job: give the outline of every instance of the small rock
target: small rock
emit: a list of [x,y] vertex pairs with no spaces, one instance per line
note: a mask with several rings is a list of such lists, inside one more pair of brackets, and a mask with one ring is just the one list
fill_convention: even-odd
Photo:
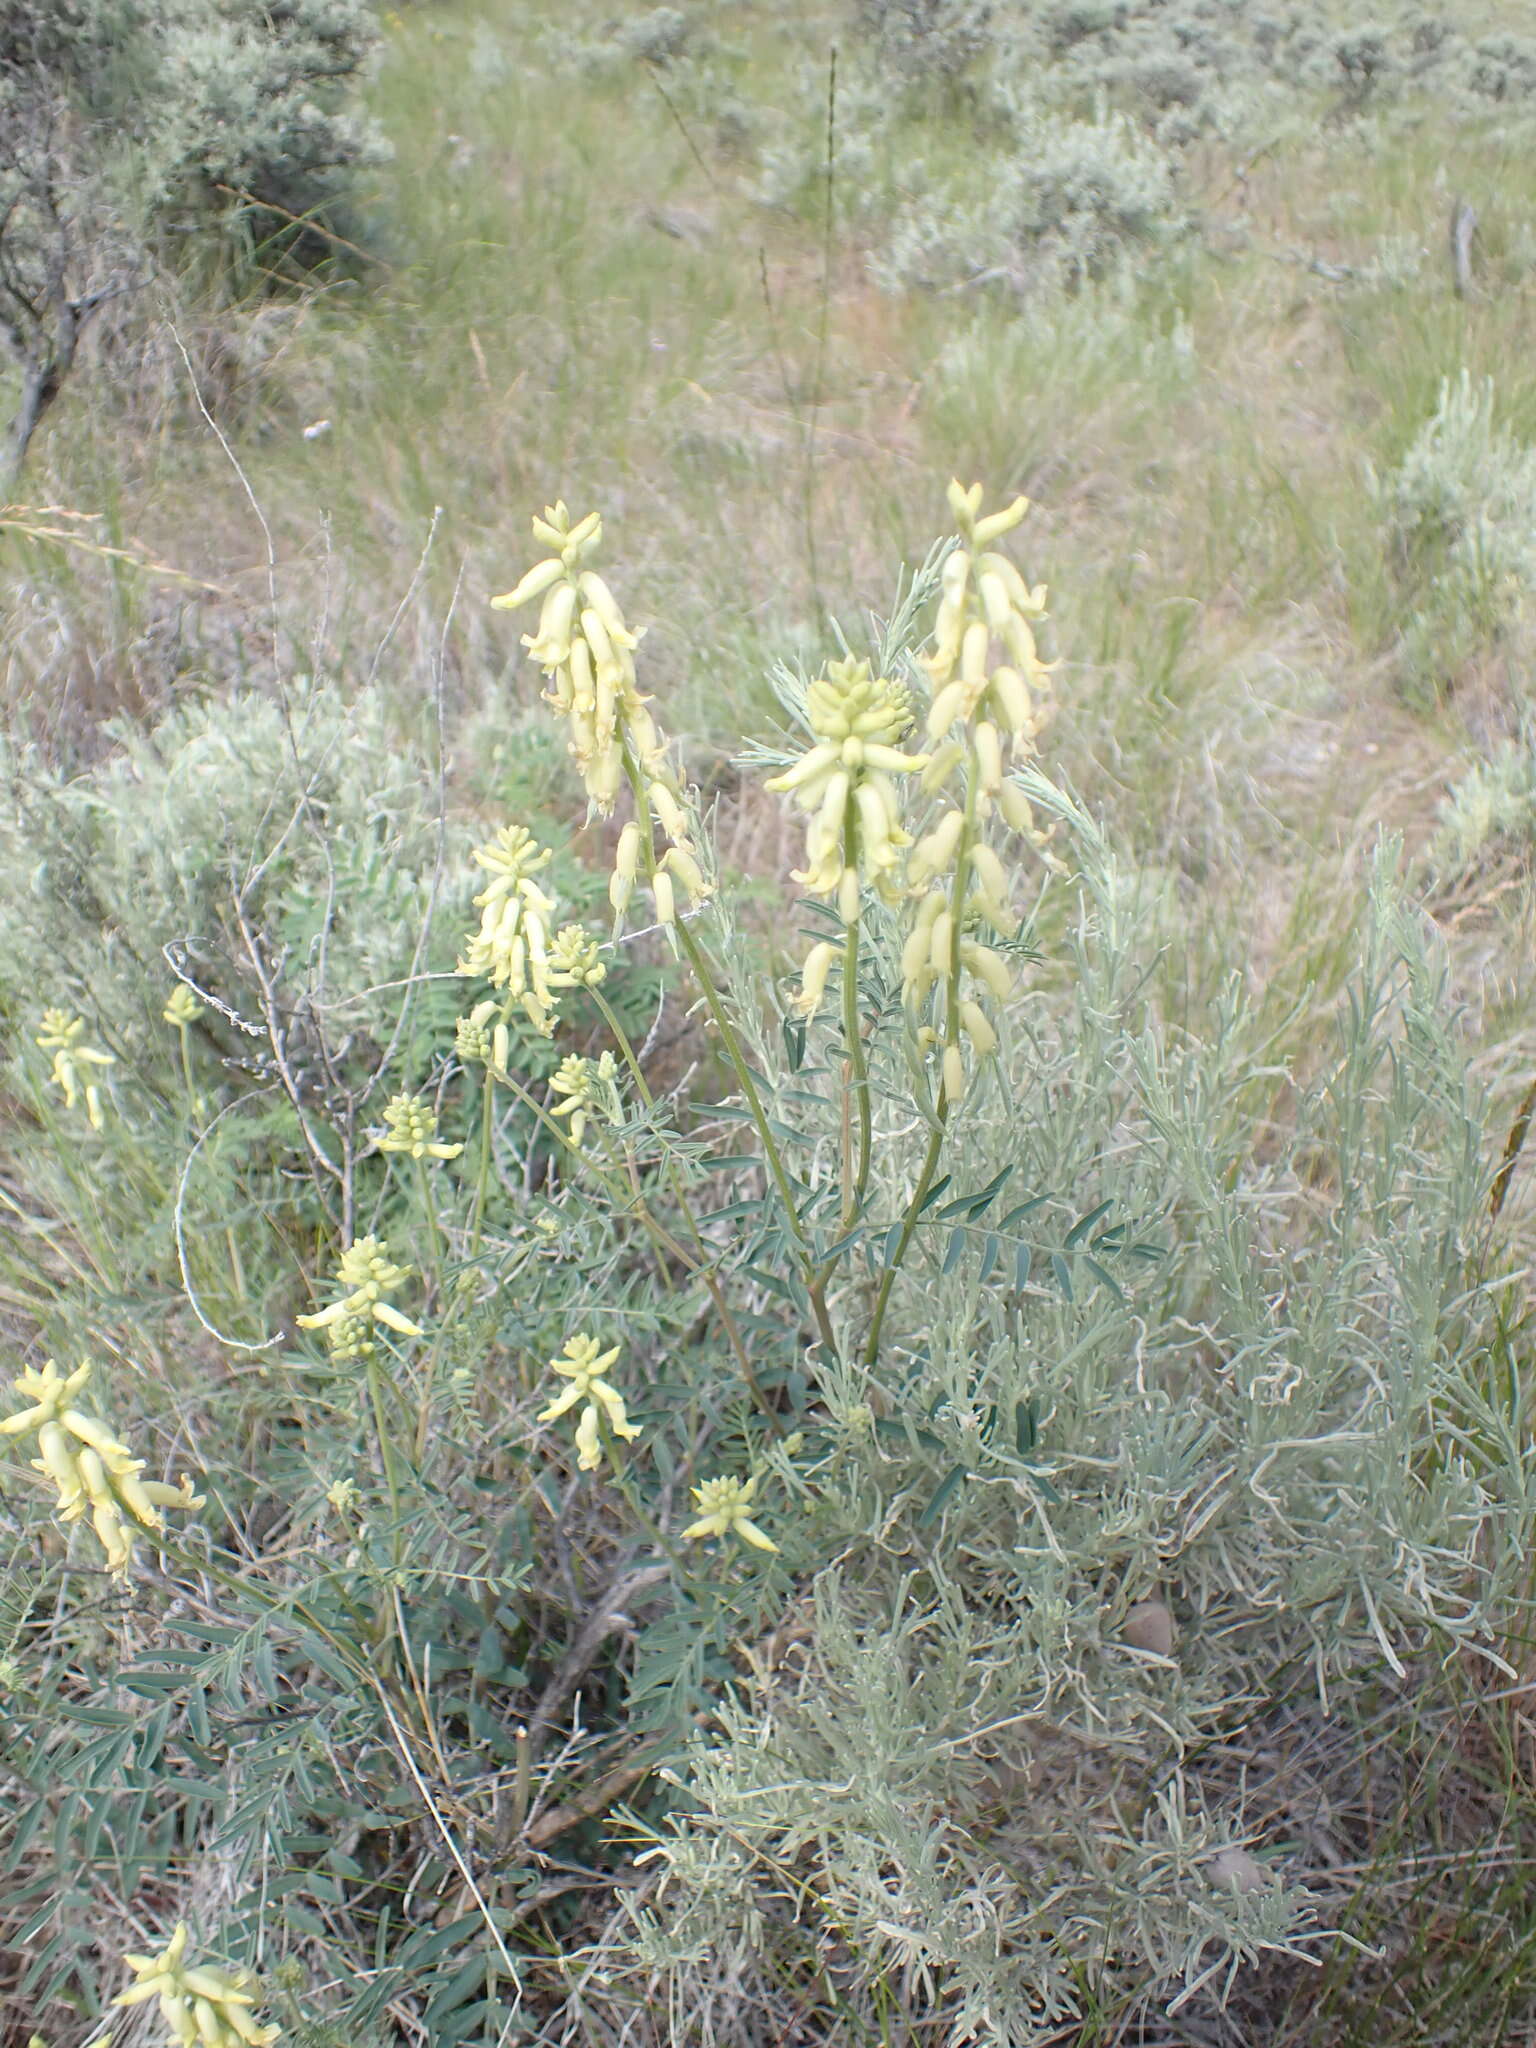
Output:
[[1171,1612],[1163,1601],[1154,1599],[1135,1604],[1129,1610],[1122,1631],[1122,1639],[1129,1646],[1164,1657],[1172,1657],[1174,1634]]

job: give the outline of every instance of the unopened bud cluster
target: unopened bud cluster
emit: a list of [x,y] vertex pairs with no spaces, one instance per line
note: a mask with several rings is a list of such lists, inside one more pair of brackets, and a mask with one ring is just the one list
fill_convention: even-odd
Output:
[[415,1160],[452,1160],[464,1150],[462,1144],[447,1144],[437,1140],[439,1116],[422,1097],[401,1093],[392,1098],[384,1110],[385,1133],[378,1141],[380,1152],[406,1155]]
[[64,1377],[51,1359],[39,1370],[24,1368],[12,1385],[31,1406],[0,1421],[0,1435],[18,1435],[36,1429],[39,1454],[32,1467],[53,1481],[58,1490],[60,1519],[70,1523],[89,1515],[112,1572],[123,1575],[129,1567],[135,1525],[156,1532],[163,1528],[162,1507],[196,1508],[204,1504],[185,1478],[175,1487],[139,1478],[145,1466],[101,1424],[74,1407],[73,1400],[92,1374],[89,1362]]
[[504,826],[492,841],[475,849],[472,858],[491,878],[473,902],[482,913],[479,931],[471,935],[456,970],[463,976],[487,980],[521,1006],[536,1031],[550,1033],[555,999],[550,980],[549,947],[555,903],[535,878],[552,860],[551,850],[539,847],[524,826]]
[[[668,741],[652,718],[638,686],[633,656],[640,638],[627,625],[610,587],[586,562],[601,541],[602,517],[594,512],[573,523],[563,500],[532,521],[534,536],[555,552],[529,570],[513,590],[490,600],[495,608],[512,609],[542,597],[538,626],[523,642],[550,682],[544,698],[568,721],[569,747],[593,805],[602,816],[612,815],[620,789],[630,783],[638,812],[621,830],[609,889],[614,911],[622,917],[641,873],[651,889],[659,923],[673,922],[678,888],[693,902],[708,894],[681,782],[669,758]],[[665,843],[657,855],[657,830]]]

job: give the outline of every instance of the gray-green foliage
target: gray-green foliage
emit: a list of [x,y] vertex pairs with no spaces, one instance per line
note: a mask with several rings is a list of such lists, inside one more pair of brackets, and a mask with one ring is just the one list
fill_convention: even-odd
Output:
[[1415,436],[1397,466],[1375,486],[1391,554],[1410,602],[1401,637],[1410,680],[1432,692],[1444,688],[1460,662],[1512,630],[1536,586],[1536,450],[1495,420],[1496,396],[1492,379],[1475,381],[1466,369],[1442,382],[1435,411]]
[[10,465],[19,468],[36,427],[71,375],[82,330],[104,302],[142,289],[157,268],[179,271],[196,261],[227,288],[298,272],[337,246],[325,219],[382,145],[352,101],[376,33],[367,0],[70,0],[9,0],[0,19],[0,341],[21,374],[21,399],[10,430]]
[[1438,826],[1430,851],[1431,865],[1446,880],[1458,879],[1505,857],[1528,861],[1536,847],[1536,746],[1528,729],[1517,739],[1501,742],[1486,758],[1474,762],[1452,788],[1441,806]]
[[[856,996],[876,1135],[868,1184],[847,1213],[838,1165],[847,1086],[841,1022],[787,1016],[723,894],[691,920],[751,1071],[695,1045],[689,1103],[620,1074],[580,1149],[539,1122],[550,1053],[592,1041],[593,1010],[563,1013],[558,1041],[515,1046],[503,1105],[447,1027],[464,994],[447,970],[468,917],[467,833],[439,817],[431,722],[392,714],[382,689],[298,685],[179,706],[74,779],[12,757],[0,856],[0,1003],[9,1041],[4,1307],[23,1346],[100,1359],[100,1400],[157,1471],[194,1462],[208,1502],[102,1627],[99,1587],[23,1471],[0,1499],[0,1647],[10,1686],[0,1761],[34,1792],[25,1815],[0,1812],[0,1879],[25,1955],[18,1995],[29,2027],[108,1997],[130,1911],[172,1888],[233,1959],[265,1957],[274,2016],[329,2048],[417,2033],[454,2044],[627,2035],[647,2047],[914,2038],[1042,2048],[1087,2013],[1214,2011],[1273,1962],[1320,1952],[1344,1897],[1332,1871],[1370,1848],[1317,1806],[1306,1728],[1373,1712],[1394,1685],[1433,1724],[1456,1656],[1499,1662],[1522,1616],[1536,1492],[1482,1268],[1487,1192],[1480,1120],[1435,941],[1382,854],[1355,932],[1358,962],[1322,1055],[1236,980],[1175,1027],[1159,1009],[1158,937],[1090,818],[1041,776],[1020,772],[1063,864],[1018,940],[1026,990],[1001,1015],[1002,1053],[952,1115],[942,1180],[927,1181],[931,1097],[898,999],[903,906],[869,904]],[[397,1299],[420,1324],[361,1363],[294,1320],[329,1294],[337,1249],[366,1228],[411,1265]],[[545,1362],[580,1329],[615,1345],[639,1440],[606,1470],[573,1472]],[[29,1039],[42,1003],[78,1007],[118,1057],[102,1130],[66,1118]],[[748,1472],[776,1553],[689,1542],[687,1487]],[[410,1165],[373,1147],[383,1096],[420,1086],[461,1153]],[[167,943],[211,999],[183,1092],[163,1020]],[[942,552],[897,606],[880,667],[911,665]],[[503,805],[537,820],[551,756],[516,734]],[[1280,1094],[1292,1095],[1285,1148],[1261,1142]]]
[[[1515,1538],[1536,1505],[1513,1419],[1486,1388],[1480,1338],[1489,1321],[1468,1273],[1485,1185],[1463,1057],[1447,1033],[1442,965],[1382,861],[1333,1055],[1302,1096],[1292,1159],[1256,1169],[1248,1120],[1266,1085],[1265,1027],[1234,988],[1194,1041],[1165,1032],[1147,1015],[1113,876],[1088,850],[1096,909],[1070,953],[1071,998],[1021,1012],[1004,1096],[966,1132],[967,1188],[1008,1180],[980,1203],[947,1202],[934,1212],[928,1307],[906,1296],[903,1345],[855,1406],[839,1384],[821,1389],[833,1419],[785,1481],[805,1512],[785,1540],[809,1590],[805,1647],[763,1659],[689,1755],[689,1803],[655,1844],[667,1880],[641,1915],[641,1952],[678,1986],[675,2008],[705,2015],[688,2040],[759,2039],[714,2018],[721,1979],[771,2006],[777,1986],[836,1972],[851,2042],[880,2023],[876,1986],[896,1985],[904,2009],[941,2014],[945,2041],[1045,2042],[1095,1980],[1106,2011],[1157,1984],[1156,2005],[1207,1993],[1243,1959],[1318,1937],[1329,1877],[1286,1848],[1288,1802],[1306,1803],[1304,1764],[1277,1723],[1256,1746],[1242,1791],[1194,1761],[1282,1694],[1312,1693],[1338,1713],[1396,1669],[1468,1636],[1495,1647],[1521,1595]],[[1127,1610],[1148,1598],[1167,1601],[1179,1626],[1171,1663],[1126,1645]],[[1270,1882],[1234,1893],[1221,1852],[1239,1843],[1278,1863]],[[1136,1280],[1133,1243],[1157,1259]]]
[[[1183,176],[1191,145],[1215,137],[1249,150],[1328,120],[1383,118],[1450,96],[1468,117],[1536,105],[1536,69],[1527,40],[1511,36],[1473,38],[1439,20],[1340,25],[1324,6],[1292,7],[1277,15],[1260,6],[1195,0],[1180,8],[1157,0],[1067,0],[1039,10],[990,7],[967,0],[863,0],[854,17],[863,39],[843,69],[838,127],[843,209],[869,225],[871,271],[887,289],[1000,281],[1032,293],[1054,280],[1076,283],[1128,252],[1146,253],[1175,235],[1193,211]],[[760,196],[772,204],[815,205],[825,145],[812,113],[819,94],[807,76],[802,131],[772,134],[761,152]],[[959,160],[946,129],[961,121],[983,144],[977,156]]]
[[157,1019],[174,978],[161,953],[168,945],[217,999],[258,1024],[263,1000],[254,952],[267,962],[280,1003],[323,1011],[345,997],[334,1033],[387,1042],[401,1013],[398,980],[423,934],[463,914],[463,887],[445,907],[440,871],[462,863],[463,828],[440,826],[421,764],[431,743],[425,727],[405,733],[376,688],[344,702],[333,684],[298,678],[283,699],[252,689],[178,705],[147,732],[126,722],[113,730],[114,748],[97,767],[72,777],[33,750],[12,749],[2,761],[7,800],[0,826],[0,858],[15,881],[0,899],[0,1015],[19,1028],[41,999],[85,1010],[93,1023],[138,1045],[162,1035]]
[[268,227],[282,238],[284,217],[321,215],[346,195],[357,170],[380,157],[383,141],[351,100],[377,36],[370,0],[280,0],[280,4],[250,4],[250,0],[157,0],[165,18],[153,30],[159,57],[157,104],[145,137],[149,173],[159,182],[155,201],[173,213],[204,202],[225,211],[231,194],[268,212]]

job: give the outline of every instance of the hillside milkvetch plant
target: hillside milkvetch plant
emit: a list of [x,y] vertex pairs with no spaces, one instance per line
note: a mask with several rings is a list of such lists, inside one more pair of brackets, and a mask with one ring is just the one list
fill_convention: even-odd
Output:
[[146,1466],[101,1423],[78,1410],[73,1401],[92,1375],[91,1363],[83,1363],[66,1377],[49,1358],[40,1371],[25,1367],[13,1382],[14,1390],[31,1405],[0,1420],[0,1435],[17,1436],[36,1430],[39,1454],[32,1467],[52,1481],[58,1490],[60,1520],[73,1523],[88,1514],[114,1575],[128,1572],[135,1525],[156,1533],[164,1528],[163,1507],[194,1509],[204,1504],[184,1477],[177,1487],[139,1478]]
[[179,1922],[164,1950],[153,1956],[129,1953],[122,1958],[137,1980],[111,2001],[117,2007],[132,2007],[157,1997],[173,2048],[268,2048],[280,2038],[278,2025],[258,2026],[251,2011],[259,1998],[251,1975],[187,1962],[188,1929]]
[[85,1020],[58,1007],[44,1010],[35,1042],[43,1050],[54,1054],[49,1079],[61,1092],[66,1108],[72,1109],[83,1099],[88,1121],[99,1132],[104,1126],[97,1072],[115,1064],[115,1056],[85,1043]]

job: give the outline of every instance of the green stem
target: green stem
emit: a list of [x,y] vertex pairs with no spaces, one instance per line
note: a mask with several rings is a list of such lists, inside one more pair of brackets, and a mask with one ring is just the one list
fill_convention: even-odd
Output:
[[759,1094],[733,1026],[719,1000],[699,946],[686,925],[679,921],[677,930],[720,1036],[725,1052],[743,1092],[763,1145],[769,1168],[784,1207],[786,1219],[800,1255],[809,1298],[821,1343],[835,1357],[839,1352],[818,1275],[814,1267],[782,1161]]
[[[669,1159],[663,1164],[667,1183],[699,1254],[697,1262],[642,1208],[641,1215],[682,1262],[702,1279],[719,1314],[739,1370],[755,1402],[776,1432],[782,1427],[777,1412],[767,1400],[756,1377],[738,1327],[726,1301],[719,1280],[716,1256],[702,1236],[675,1162]],[[647,1109],[654,1109],[654,1098],[627,1032],[609,1003],[595,987],[588,989],[616,1042]]]
[[845,1149],[842,1230],[848,1230],[866,1197],[872,1154],[872,1116],[866,1055],[861,1028],[858,999],[858,975],[861,923],[856,919],[847,929],[843,959],[842,1022],[847,1054],[844,1089],[851,1089],[856,1106],[859,1130],[857,1173],[849,1187],[849,1162]]
[[194,1083],[191,1062],[189,1028],[183,1024],[178,1027],[180,1043],[181,1063],[187,1094],[189,1111],[195,1122],[202,1112]]
[[399,1479],[393,1442],[385,1420],[383,1386],[375,1350],[367,1359],[366,1376],[380,1454],[390,1498],[393,1525],[392,1540],[396,1564],[400,1559],[401,1507]]
[[[862,1359],[866,1369],[874,1365],[897,1271],[907,1251],[938,1169],[952,1106],[941,1078],[936,1110],[937,1121],[897,1244],[882,1276]],[[949,964],[945,982],[945,1048],[958,1045],[960,1033],[960,942],[969,868],[968,855],[975,836],[978,780],[973,761],[968,754],[964,826],[956,853],[949,905],[952,924]]]
[[477,1259],[482,1244],[483,1226],[491,1166],[494,1117],[494,1083],[489,1059],[486,1060],[482,1096],[482,1116],[479,1154],[474,1201],[470,1258],[471,1262]]
[[440,1290],[443,1278],[443,1245],[436,1214],[436,1210],[425,1159],[414,1160],[418,1191],[427,1224],[434,1279]]

